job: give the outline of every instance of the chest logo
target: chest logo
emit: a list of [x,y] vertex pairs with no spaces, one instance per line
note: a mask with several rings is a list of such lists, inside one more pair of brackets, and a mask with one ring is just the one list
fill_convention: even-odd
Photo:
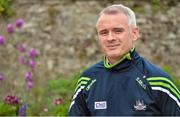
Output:
[[98,101],[94,103],[94,108],[97,109],[107,109],[107,102],[105,101]]
[[136,80],[140,86],[144,88],[145,90],[146,88],[146,86],[142,80],[138,77],[137,76]]
[[138,111],[142,111],[146,110],[146,106],[143,101],[144,100],[140,101],[142,100],[137,100],[135,105],[134,106],[135,110]]

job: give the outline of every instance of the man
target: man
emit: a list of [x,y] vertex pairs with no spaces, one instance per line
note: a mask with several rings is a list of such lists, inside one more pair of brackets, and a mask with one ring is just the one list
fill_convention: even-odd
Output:
[[69,115],[72,116],[80,116],[78,115],[87,116],[120,116],[124,115],[133,116],[144,115],[148,116],[169,115],[180,115],[180,92],[173,82],[169,75],[145,59],[139,56],[134,47],[135,42],[139,37],[139,30],[136,24],[136,20],[135,15],[133,11],[127,7],[120,4],[118,5],[113,5],[106,8],[101,12],[96,26],[100,45],[104,53],[104,60],[94,65],[84,72],[81,76],[77,84],[71,105],[70,104]]

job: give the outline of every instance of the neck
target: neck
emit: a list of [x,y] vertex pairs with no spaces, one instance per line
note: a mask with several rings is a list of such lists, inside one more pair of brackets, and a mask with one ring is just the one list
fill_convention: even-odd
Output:
[[[110,63],[107,57],[105,56],[104,62],[104,66],[107,68],[111,68],[115,66],[121,62],[125,59],[131,60],[131,58],[130,53],[128,53],[121,58],[119,59],[121,60],[116,61],[118,60],[113,59],[114,61],[114,63]],[[112,61],[111,60],[111,62],[112,62]]]
[[107,56],[108,63],[110,64],[114,64],[115,63],[123,58],[123,56],[119,57],[114,58],[116,57],[109,57]]
[[106,58],[108,62],[108,64],[112,65],[113,64],[118,63],[116,62],[120,61],[125,58],[129,58],[129,57],[128,53],[133,51],[135,48],[133,47],[130,51],[123,55],[119,57],[112,57],[106,56]]

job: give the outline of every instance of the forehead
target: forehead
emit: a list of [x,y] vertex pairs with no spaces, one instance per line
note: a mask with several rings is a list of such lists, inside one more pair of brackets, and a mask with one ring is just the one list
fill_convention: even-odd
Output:
[[128,26],[128,20],[127,16],[123,13],[117,13],[115,14],[104,14],[100,16],[97,22],[97,29],[108,28],[122,26]]

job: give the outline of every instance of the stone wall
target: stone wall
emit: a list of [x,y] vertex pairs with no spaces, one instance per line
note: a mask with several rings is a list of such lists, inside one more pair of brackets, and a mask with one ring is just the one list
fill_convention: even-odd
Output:
[[[23,28],[19,33],[25,38],[29,45],[33,47],[38,48],[40,54],[38,63],[39,67],[37,68],[39,77],[49,79],[53,79],[63,74],[63,75],[68,76],[82,68],[90,66],[98,61],[103,58],[103,56],[98,46],[95,25],[98,14],[104,7],[113,3],[121,3],[118,1],[104,2],[88,0],[86,1],[80,0],[82,1],[54,0],[17,0],[13,3],[13,7],[16,13],[9,21],[15,21],[16,18],[22,18],[25,20],[25,24]],[[180,45],[180,27],[179,29],[180,21],[180,10],[180,3],[169,7],[163,11],[159,10],[153,11],[153,6],[146,2],[128,1],[124,1],[120,2],[134,8],[134,10],[137,10],[137,22],[141,30],[141,37],[137,43],[136,47],[140,54],[160,66],[169,66],[173,68],[173,72],[177,74],[178,77],[180,77],[180,72],[177,71],[180,70],[180,63],[179,59],[180,51],[178,48]],[[8,66],[7,70],[12,66],[15,58],[11,57],[12,58],[8,58],[9,61],[4,60],[4,66],[1,70]],[[5,27],[6,22],[0,20],[1,28]],[[138,3],[138,8],[142,8],[140,12],[136,7]],[[3,57],[1,53],[1,59],[6,59]],[[14,65],[14,70],[16,67]]]

